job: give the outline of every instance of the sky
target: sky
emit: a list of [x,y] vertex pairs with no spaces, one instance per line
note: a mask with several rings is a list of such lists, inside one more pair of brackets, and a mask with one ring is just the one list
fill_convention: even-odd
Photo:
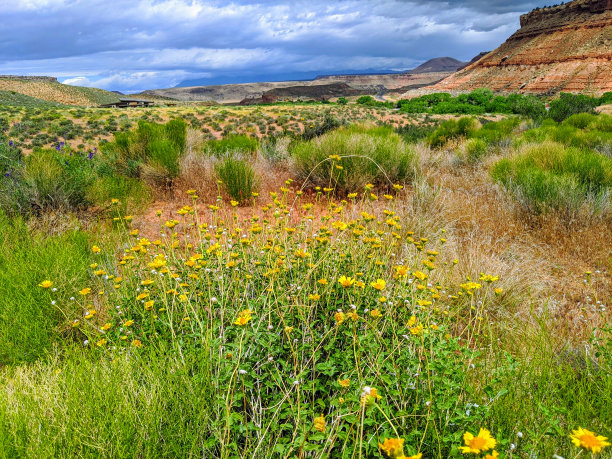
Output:
[[0,74],[54,76],[64,83],[132,93],[148,89],[173,87],[189,81],[206,84],[303,79],[325,74],[382,71],[399,71],[413,68],[431,58],[448,56],[467,61],[480,52],[493,50],[519,28],[519,15],[536,7],[546,5],[546,1],[528,0],[238,0],[232,2],[204,0],[0,0]]

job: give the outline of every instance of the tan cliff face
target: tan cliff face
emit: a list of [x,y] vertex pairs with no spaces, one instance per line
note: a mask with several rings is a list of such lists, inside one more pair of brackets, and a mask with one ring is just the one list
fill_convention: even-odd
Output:
[[544,94],[553,94],[561,92],[579,92],[599,94],[612,90],[612,0],[576,0],[567,4],[535,10],[521,17],[521,28],[497,49],[473,64],[428,89],[439,91],[466,91],[483,87],[502,92],[520,92]]

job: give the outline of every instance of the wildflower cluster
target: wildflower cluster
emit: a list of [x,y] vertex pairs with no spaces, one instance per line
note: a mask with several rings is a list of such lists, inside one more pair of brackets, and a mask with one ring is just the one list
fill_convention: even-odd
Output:
[[[221,431],[240,442],[253,442],[266,426],[284,440],[277,447],[288,454],[297,443],[288,440],[301,431],[303,447],[330,452],[345,442],[372,452],[381,450],[390,457],[421,457],[415,447],[423,442],[416,432],[423,428],[427,438],[440,435],[427,427],[431,418],[441,427],[452,414],[455,427],[472,421],[462,400],[469,397],[466,375],[476,367],[470,343],[478,334],[487,305],[496,296],[487,294],[489,285],[498,279],[492,276],[482,280],[486,286],[468,280],[462,285],[448,284],[455,264],[442,253],[444,238],[417,234],[402,226],[396,200],[367,199],[374,191],[367,186],[362,200],[338,201],[319,192],[312,201],[286,187],[266,200],[248,212],[233,205],[200,206],[192,192],[193,205],[182,207],[174,217],[159,219],[158,233],[143,235],[132,227],[132,216],[116,217],[116,224],[123,227],[123,244],[119,254],[95,246],[92,250],[101,261],[91,265],[92,284],[80,286],[75,300],[84,312],[71,323],[87,345],[105,354],[137,352],[142,348],[159,349],[162,343],[182,355],[190,349],[209,360],[211,377],[220,395]],[[407,454],[396,437],[396,429],[407,432]],[[446,451],[453,445],[450,434],[438,447]],[[249,429],[240,429],[231,419],[238,417]],[[43,281],[40,286],[47,289],[50,281]],[[409,408],[413,415],[401,416]],[[486,413],[486,407],[472,413]]]

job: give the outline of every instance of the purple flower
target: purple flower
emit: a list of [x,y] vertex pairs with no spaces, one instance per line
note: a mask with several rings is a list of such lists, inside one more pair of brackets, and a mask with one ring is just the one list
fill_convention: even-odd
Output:
[[9,141],[8,145],[10,146],[8,147],[12,147],[13,145],[13,141]]
[[94,157],[94,153],[93,151],[88,154],[88,159],[90,160]]

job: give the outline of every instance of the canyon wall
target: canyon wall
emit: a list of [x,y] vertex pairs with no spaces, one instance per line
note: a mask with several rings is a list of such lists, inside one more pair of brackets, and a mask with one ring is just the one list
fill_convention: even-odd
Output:
[[459,92],[484,87],[501,92],[520,92],[552,95],[561,92],[576,92],[599,94],[612,90],[612,0],[576,0],[566,4],[535,10],[521,17],[521,28],[502,45],[478,61],[428,89],[435,91]]

